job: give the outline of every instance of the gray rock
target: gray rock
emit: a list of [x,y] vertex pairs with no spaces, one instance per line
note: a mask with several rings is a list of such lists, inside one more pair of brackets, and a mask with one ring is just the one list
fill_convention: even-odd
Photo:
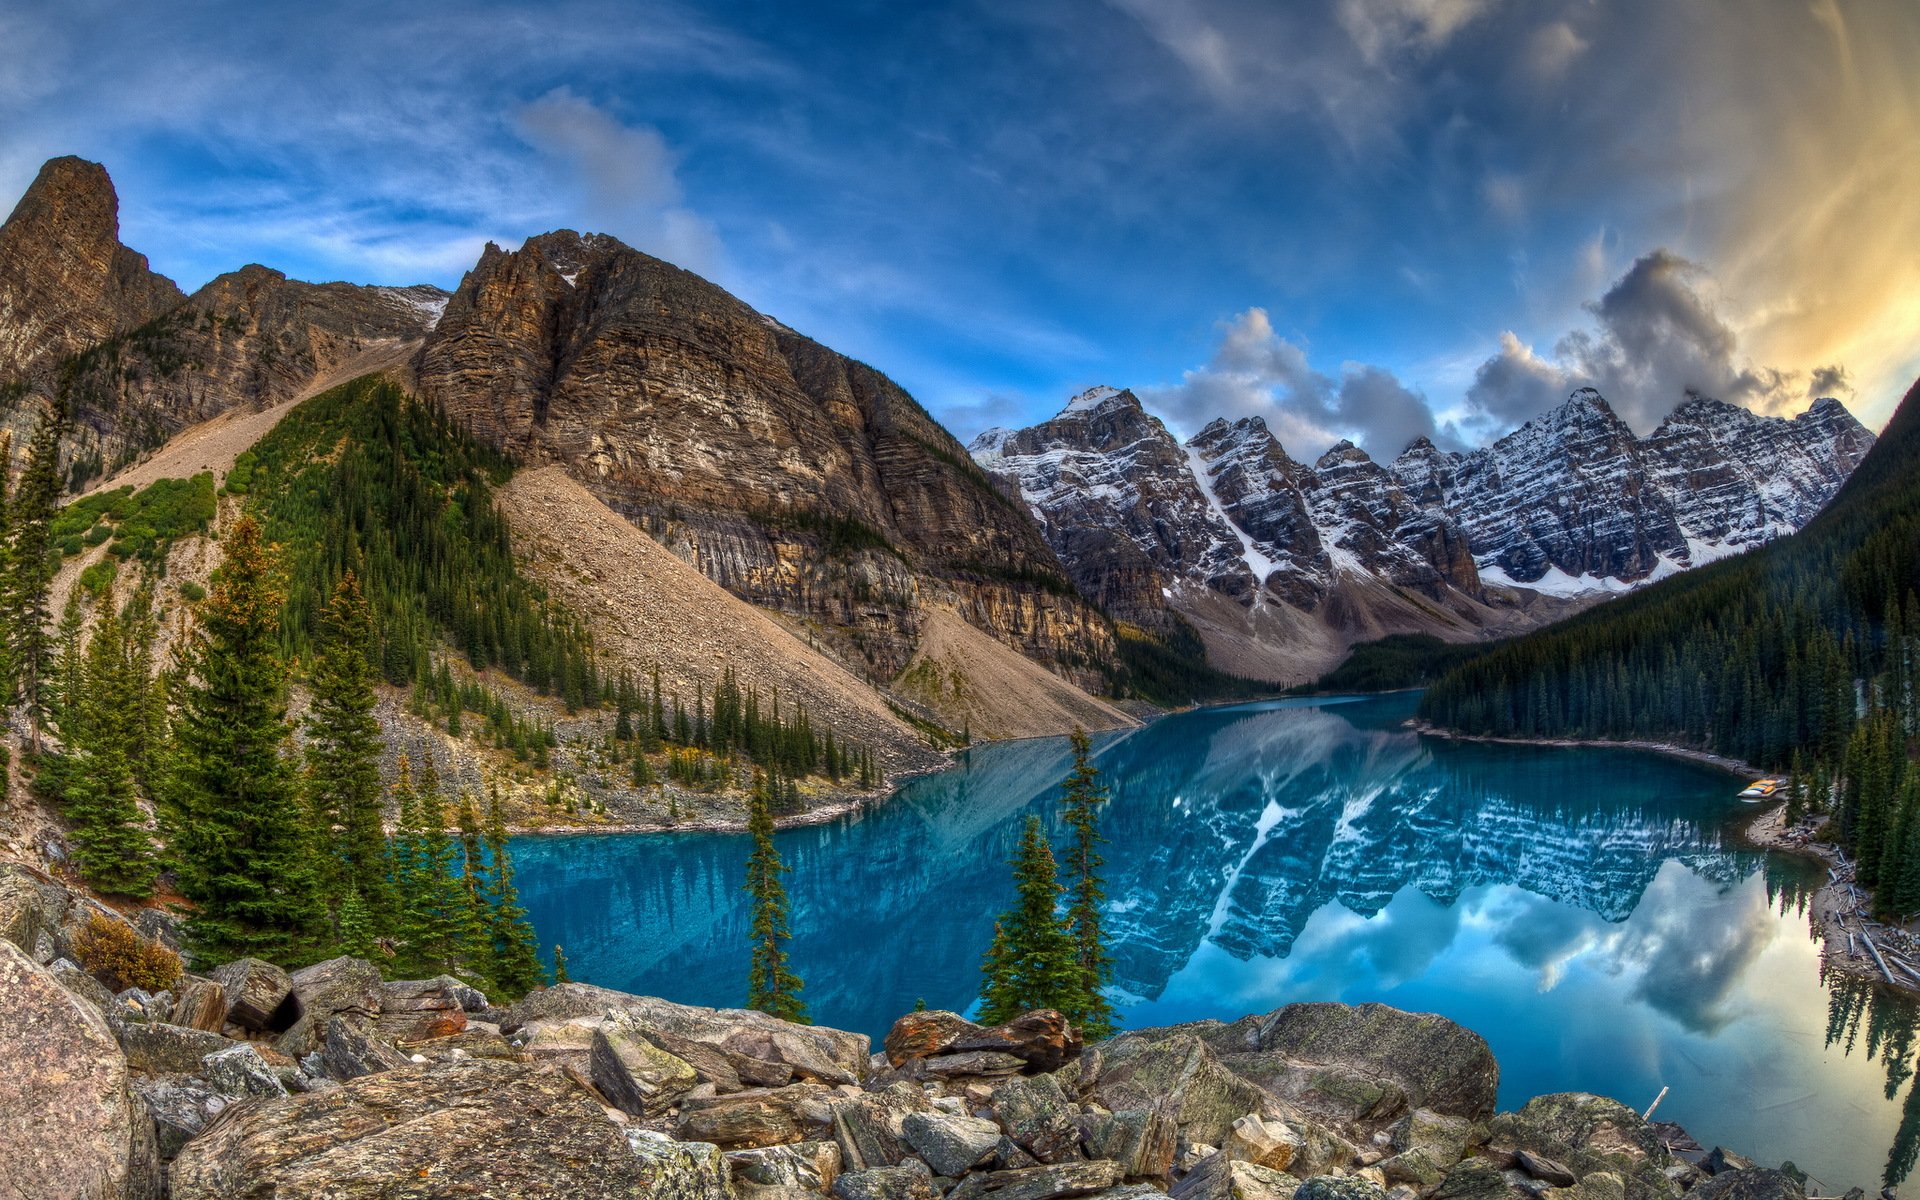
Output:
[[992,1121],[973,1117],[932,1112],[909,1112],[902,1120],[902,1133],[907,1144],[937,1175],[957,1177],[991,1157],[1002,1136],[1000,1127]]
[[172,1167],[172,1200],[228,1200],[243,1196],[272,1196],[280,1200],[318,1200],[322,1197],[379,1196],[412,1200],[453,1195],[551,1197],[593,1200],[647,1196],[659,1200],[725,1200],[728,1194],[724,1160],[712,1146],[675,1145],[623,1132],[584,1088],[551,1068],[488,1059],[377,1073],[322,1092],[256,1101],[232,1111],[187,1145]]
[[840,1174],[832,1185],[832,1195],[840,1200],[937,1200],[931,1174],[925,1165],[913,1160],[898,1166],[869,1168]]
[[178,953],[185,948],[181,921],[174,913],[155,907],[148,907],[140,910],[135,917],[133,924],[137,932],[150,941],[157,942]]
[[244,958],[217,967],[210,974],[212,979],[223,986],[228,1006],[227,1020],[250,1032],[281,1031],[292,1025],[299,1017],[298,1000],[288,1003],[292,993],[292,982],[287,973],[279,967],[255,958]]
[[114,995],[114,1003],[110,1012],[115,1019],[125,1022],[167,1022],[171,1016],[173,1007],[173,996],[169,990],[154,994],[133,986]]
[[1090,1158],[1116,1161],[1120,1166],[1124,1177],[1131,1179],[1149,1178],[1162,1179],[1170,1175],[1177,1150],[1178,1129],[1169,1106],[1162,1104],[1149,1109],[1081,1113],[1079,1120],[1084,1148]]
[[1561,1165],[1581,1180],[1601,1171],[1618,1175],[1630,1200],[1663,1200],[1678,1193],[1678,1186],[1665,1172],[1674,1163],[1657,1133],[1637,1112],[1613,1100],[1584,1093],[1561,1093],[1534,1098],[1517,1113],[1498,1114],[1488,1125],[1491,1146],[1516,1152],[1523,1150]]
[[826,1194],[840,1173],[841,1161],[838,1145],[831,1141],[806,1141],[792,1144],[727,1151],[725,1156],[736,1186],[756,1188],[797,1188],[817,1194]]
[[614,1106],[634,1116],[651,1117],[662,1115],[693,1088],[699,1079],[692,1065],[648,1041],[630,1018],[616,1011],[609,1014],[593,1036],[588,1065],[593,1083]]
[[217,1033],[226,1026],[228,1011],[225,988],[213,979],[182,973],[173,984],[174,999],[173,1008],[168,1020],[174,1024]]
[[1715,1146],[1705,1156],[1698,1165],[1707,1175],[1716,1175],[1728,1171],[1752,1169],[1755,1165],[1752,1160],[1719,1146]]
[[101,1013],[66,989],[12,941],[0,941],[0,1013],[4,1013],[7,1069],[0,1072],[0,1176],[15,1194],[36,1197],[82,1196],[110,1200],[146,1193],[151,1180],[141,1176],[137,1155],[141,1138],[151,1141],[151,1126],[129,1090],[125,1058]]
[[702,1099],[689,1097],[682,1103],[674,1134],[683,1141],[711,1142],[725,1148],[754,1148],[818,1139],[833,1136],[835,1109],[826,1090],[816,1085],[796,1085],[778,1090],[757,1089]]
[[115,1007],[115,998],[105,986],[70,960],[63,958],[55,958],[48,968],[56,980],[68,990],[91,1004],[104,1015],[111,1013]]
[[1221,1151],[1234,1161],[1241,1161],[1278,1171],[1287,1171],[1304,1157],[1305,1139],[1282,1121],[1266,1119],[1255,1113],[1249,1113],[1234,1122],[1221,1146]]
[[1385,1200],[1385,1189],[1373,1181],[1360,1176],[1344,1176],[1316,1175],[1301,1182],[1294,1196],[1295,1200]]
[[375,1024],[380,1035],[398,1044],[421,1042],[458,1033],[467,1025],[467,1015],[458,998],[449,992],[439,979],[385,982],[379,986],[379,1013]]
[[327,1023],[322,1049],[318,1052],[321,1065],[328,1076],[343,1081],[411,1065],[407,1056],[357,1023],[337,1016]]
[[935,1056],[909,1061],[921,1074],[938,1079],[956,1079],[973,1077],[995,1079],[1019,1074],[1027,1065],[1019,1056],[1003,1052],[982,1050]]
[[219,1034],[161,1022],[122,1022],[115,1030],[131,1070],[152,1074],[196,1074],[202,1069],[202,1060],[235,1044]]
[[58,956],[56,941],[70,903],[66,889],[21,864],[0,864],[0,939],[12,943],[31,959],[43,965]]
[[1089,1196],[1114,1187],[1121,1182],[1120,1167],[1111,1161],[1083,1161],[1038,1166],[1029,1168],[970,1174],[948,1194],[947,1200],[1055,1200],[1059,1198]]
[[201,1065],[201,1074],[219,1094],[235,1098],[256,1097],[284,1097],[288,1091],[277,1074],[251,1044],[233,1044],[205,1056]]
[[[611,1008],[631,1014],[640,1027],[714,1045],[730,1053],[738,1071],[747,1060],[786,1066],[794,1078],[830,1083],[862,1083],[870,1072],[870,1040],[864,1035],[818,1027],[795,1025],[753,1010],[706,1008],[676,1004],[655,998],[634,996],[585,984],[569,983],[536,990],[509,1008],[502,1027],[509,1033],[530,1022],[585,1017],[598,1018]],[[742,1082],[755,1083],[743,1069]]]
[[196,1136],[233,1101],[199,1080],[144,1079],[135,1081],[134,1089],[144,1103],[153,1123],[158,1155],[162,1161],[171,1161],[191,1138]]
[[1445,1170],[1430,1150],[1415,1147],[1389,1157],[1376,1164],[1389,1184],[1407,1184],[1420,1192],[1438,1187],[1445,1177]]
[[1430,1200],[1527,1200],[1528,1194],[1515,1187],[1498,1164],[1485,1158],[1471,1158],[1450,1169]]
[[1053,1075],[1042,1075],[1011,1078],[994,1089],[992,1103],[994,1116],[1009,1136],[1042,1163],[1059,1163],[1078,1156],[1080,1137],[1077,1106],[1069,1100]]
[[1424,1151],[1441,1166],[1450,1166],[1464,1158],[1473,1136],[1473,1124],[1465,1119],[1438,1113],[1425,1109],[1416,1109],[1405,1116],[1389,1130],[1390,1143],[1395,1150],[1402,1153],[1417,1149]]
[[469,983],[448,975],[435,977],[443,992],[461,1005],[462,1009],[471,1015],[489,1011],[490,1007],[487,996]]
[[1572,1187],[1577,1181],[1574,1172],[1564,1165],[1544,1156],[1523,1148],[1515,1153],[1516,1165],[1533,1178],[1555,1187]]
[[929,1112],[931,1107],[924,1091],[911,1083],[897,1082],[878,1091],[865,1093],[834,1105],[832,1117],[833,1134],[840,1147],[845,1168],[850,1171],[900,1164],[910,1153],[904,1137],[904,1120],[909,1114]]
[[1171,1194],[1179,1200],[1290,1200],[1301,1183],[1297,1178],[1284,1172],[1231,1158],[1224,1150],[1219,1150],[1203,1159],[1173,1186]]
[[733,1061],[741,1056],[730,1055],[716,1046],[654,1029],[640,1029],[640,1034],[654,1046],[688,1064],[694,1070],[699,1082],[712,1084],[716,1092],[722,1094],[738,1091],[748,1086],[782,1086],[791,1080],[791,1068],[781,1064],[751,1064],[748,1069],[757,1081],[765,1081],[772,1075],[784,1072],[784,1077],[773,1083],[747,1081],[742,1079]]
[[1189,1141],[1217,1146],[1224,1141],[1234,1122],[1250,1112],[1276,1116],[1271,1098],[1259,1087],[1228,1070],[1204,1041],[1189,1033],[1147,1032],[1123,1034],[1099,1047],[1103,1060],[1090,1094],[1109,1110],[1144,1109],[1166,1102],[1181,1132]]
[[1715,1174],[1689,1193],[1689,1200],[1802,1200],[1806,1193],[1798,1180],[1780,1170],[1748,1167],[1736,1167]]

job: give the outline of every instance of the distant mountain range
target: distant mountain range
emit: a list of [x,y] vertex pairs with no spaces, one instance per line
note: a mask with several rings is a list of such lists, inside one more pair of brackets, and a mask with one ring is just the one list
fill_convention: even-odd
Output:
[[1259,417],[1213,421],[1183,444],[1128,391],[1101,386],[1077,396],[1054,418],[1025,430],[987,430],[969,447],[975,459],[1027,505],[1077,585],[1116,616],[1153,630],[1181,619],[1199,629],[1215,659],[1245,674],[1289,682],[1310,678],[1339,658],[1350,643],[1399,632],[1427,632],[1457,639],[1529,628],[1591,602],[1797,530],[1819,511],[1870,449],[1875,439],[1837,400],[1821,399],[1792,421],[1692,396],[1646,438],[1637,437],[1594,390],[1587,388],[1489,446],[1466,453],[1444,453],[1423,437],[1386,466],[1345,440],[1308,465],[1291,458]]

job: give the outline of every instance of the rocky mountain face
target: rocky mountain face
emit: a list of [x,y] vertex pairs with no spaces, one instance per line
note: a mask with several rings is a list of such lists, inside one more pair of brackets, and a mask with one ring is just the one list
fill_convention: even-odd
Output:
[[1114,653],[1110,626],[1074,592],[1024,508],[1005,497],[944,429],[887,377],[781,326],[705,280],[606,237],[561,231],[532,239],[514,253],[491,246],[464,280],[419,354],[415,369],[422,394],[524,461],[558,463],[601,498],[737,595],[806,621],[879,678],[894,678],[912,657],[925,607],[949,606],[978,628],[1086,683]]
[[[1794,420],[1763,416],[1729,404],[1692,397],[1647,438],[1637,438],[1591,388],[1480,451],[1447,454],[1423,438],[1386,466],[1344,441],[1308,465],[1291,458],[1258,417],[1213,421],[1183,445],[1128,392],[1103,387],[1074,398],[1058,416],[1025,430],[987,430],[970,447],[975,459],[1027,505],[1080,588],[1118,616],[1152,628],[1182,617],[1198,626],[1214,655],[1243,670],[1289,680],[1308,677],[1349,642],[1393,632],[1430,632],[1457,639],[1510,631],[1564,615],[1570,607],[1765,541],[1803,525],[1833,494],[1872,444],[1872,436],[1835,400],[1822,400]],[[1280,659],[1240,655],[1231,642],[1298,642],[1310,652]]]
[[1691,396],[1645,439],[1637,438],[1594,389],[1580,389],[1563,405],[1484,448],[1462,455],[1440,455],[1429,446],[1411,447],[1393,469],[1422,490],[1432,505],[1455,515],[1468,534],[1473,554],[1490,579],[1548,590],[1616,590],[1754,546],[1803,526],[1831,497],[1872,446],[1873,438],[1835,399],[1822,399],[1793,420],[1765,416],[1719,401]]
[[1298,1003],[1243,1018],[1128,1031],[1090,1046],[1059,1012],[1043,1008],[987,1028],[947,1011],[914,1011],[895,1022],[878,1050],[867,1035],[789,1023],[752,1010],[704,1008],[572,982],[538,989],[509,1005],[453,978],[386,980],[373,962],[342,956],[292,971],[252,958],[185,974],[156,995],[73,959],[88,922],[108,922],[138,941],[174,939],[170,917],[145,909],[134,923],[45,877],[0,867],[0,995],[14,1052],[0,1081],[0,1170],[21,1195],[222,1200],[247,1196],[648,1196],[663,1200],[897,1200],[1094,1197],[1104,1200],[1385,1200],[1389,1197],[1573,1195],[1659,1200],[1805,1200],[1797,1179],[1720,1150],[1708,1156],[1677,1125],[1654,1126],[1619,1102],[1580,1092],[1538,1097],[1516,1111],[1496,1112],[1501,1068],[1482,1037],[1446,1019],[1373,1004]]
[[141,457],[186,427],[227,411],[261,409],[292,397],[313,380],[371,345],[420,339],[437,319],[447,294],[426,285],[404,288],[304,283],[257,264],[219,277],[188,297],[118,240],[118,199],[106,172],[99,165],[65,157],[49,161],[0,231],[0,423],[20,446],[47,399],[64,395],[74,417],[68,447],[75,487]]

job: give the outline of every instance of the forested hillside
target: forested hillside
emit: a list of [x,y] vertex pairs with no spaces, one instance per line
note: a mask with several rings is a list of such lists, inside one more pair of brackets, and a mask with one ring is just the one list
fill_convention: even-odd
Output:
[[1911,766],[1911,740],[1916,731],[1915,675],[1920,659],[1920,384],[1905,397],[1876,446],[1827,509],[1799,533],[1754,552],[1682,575],[1494,651],[1447,674],[1424,697],[1422,714],[1439,724],[1477,735],[1663,739],[1739,758],[1769,769],[1804,771],[1808,787],[1795,789],[1793,803],[1832,804],[1835,835],[1858,851],[1861,882],[1881,888],[1881,907],[1903,912],[1920,910],[1920,773]]

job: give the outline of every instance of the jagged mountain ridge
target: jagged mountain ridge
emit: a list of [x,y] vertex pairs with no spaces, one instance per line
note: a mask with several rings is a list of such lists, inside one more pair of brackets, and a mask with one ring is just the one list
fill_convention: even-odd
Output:
[[607,237],[561,231],[534,238],[512,253],[491,244],[459,288],[418,356],[416,373],[423,395],[524,462],[557,464],[734,594],[806,621],[875,676],[891,680],[909,665],[928,608],[949,606],[975,626],[1083,684],[1099,685],[1115,652],[1110,627],[1068,584],[1056,557],[1021,506],[1010,504],[947,432],[890,379],[765,317],[712,283]]
[[298,394],[309,382],[374,346],[420,339],[437,320],[448,294],[425,284],[404,288],[292,281],[282,273],[256,264],[216,277],[189,297],[119,240],[117,194],[104,167],[74,157],[49,160],[0,230],[0,423],[20,446],[46,399],[61,395],[74,415],[67,448],[75,488],[139,459],[191,425],[231,411],[264,409]]
[[[1128,392],[1103,386],[1077,396],[1054,418],[1025,430],[987,430],[970,447],[977,461],[1026,502],[1081,589],[1122,618],[1153,627],[1183,616],[1207,634],[1210,650],[1244,670],[1278,669],[1286,679],[1306,678],[1352,641],[1389,632],[1436,632],[1456,639],[1529,626],[1565,614],[1571,606],[1759,543],[1804,524],[1837,489],[1874,440],[1835,400],[1822,400],[1791,422],[1694,396],[1645,439],[1637,438],[1591,388],[1480,451],[1449,454],[1422,438],[1386,467],[1343,440],[1309,466],[1291,458],[1259,417],[1212,421],[1183,445]],[[1294,639],[1317,650],[1282,662],[1235,656],[1234,639]],[[1236,624],[1223,601],[1240,606],[1245,618]]]

